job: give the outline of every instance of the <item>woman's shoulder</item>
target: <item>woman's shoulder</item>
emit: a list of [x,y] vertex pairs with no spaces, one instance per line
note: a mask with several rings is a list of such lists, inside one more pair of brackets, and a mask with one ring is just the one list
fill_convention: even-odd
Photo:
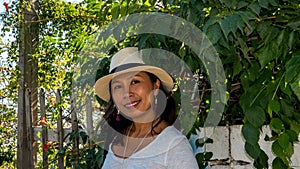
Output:
[[178,129],[173,126],[169,126],[167,127],[160,133],[160,137],[169,137],[169,139],[172,138],[181,138],[185,137]]
[[173,126],[168,126],[161,132],[153,142],[152,145],[152,147],[158,147],[156,146],[170,148],[179,144],[182,142],[186,142],[188,141],[185,135],[184,135],[177,129]]

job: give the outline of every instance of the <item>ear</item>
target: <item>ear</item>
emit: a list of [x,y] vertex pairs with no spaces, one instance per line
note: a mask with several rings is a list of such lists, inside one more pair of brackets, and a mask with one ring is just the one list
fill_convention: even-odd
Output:
[[158,78],[154,84],[154,95],[157,96],[159,91],[158,89],[160,88],[161,82]]

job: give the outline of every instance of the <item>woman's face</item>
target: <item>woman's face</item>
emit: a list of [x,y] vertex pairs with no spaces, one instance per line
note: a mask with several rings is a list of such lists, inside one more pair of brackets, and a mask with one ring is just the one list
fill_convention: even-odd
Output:
[[151,80],[147,73],[143,72],[132,72],[128,73],[122,74],[113,78],[111,84],[111,89],[112,97],[115,103],[118,108],[125,116],[130,117],[133,121],[138,122],[149,122],[155,119],[155,113],[151,107],[153,105],[154,95],[157,95],[158,90],[160,85],[160,81],[158,79],[154,84]]

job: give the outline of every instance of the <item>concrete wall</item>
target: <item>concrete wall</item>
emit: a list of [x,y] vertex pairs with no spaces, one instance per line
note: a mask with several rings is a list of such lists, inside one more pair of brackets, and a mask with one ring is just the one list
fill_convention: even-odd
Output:
[[[212,161],[208,164],[210,164],[209,168],[214,169],[249,169],[253,168],[253,161],[249,155],[245,152],[244,148],[245,140],[242,135],[241,131],[242,127],[241,125],[234,125],[234,126],[211,128],[201,129],[198,135],[202,138],[206,136],[213,139],[214,142],[212,144],[208,144],[203,148],[207,152],[213,152]],[[270,136],[271,131],[268,126],[264,126],[262,130],[260,138],[259,143],[261,147],[269,157],[269,161],[268,162],[271,169],[272,161],[275,157],[271,149],[272,142],[268,142],[264,141],[264,138],[267,133]],[[294,168],[300,169],[300,144],[296,143],[294,146],[294,153],[291,163]],[[299,138],[300,141],[300,135]]]

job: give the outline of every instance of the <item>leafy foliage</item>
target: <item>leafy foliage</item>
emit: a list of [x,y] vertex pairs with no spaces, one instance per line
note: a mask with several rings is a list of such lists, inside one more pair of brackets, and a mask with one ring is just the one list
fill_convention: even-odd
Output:
[[16,141],[16,124],[15,126],[16,120],[15,113],[14,109],[3,104],[0,104],[0,116],[1,120],[0,129],[0,166],[8,166],[13,167],[12,165],[15,160],[16,151],[15,150],[16,144],[15,139]]
[[[299,66],[300,60],[300,25],[299,2],[290,0],[281,1],[271,0],[260,1],[214,0],[199,1],[195,0],[186,0],[160,1],[146,0],[120,1],[102,1],[86,0],[76,4],[59,1],[47,1],[41,0],[38,23],[40,27],[39,36],[40,44],[34,55],[38,60],[38,76],[39,86],[48,90],[48,111],[55,111],[54,104],[51,104],[51,91],[61,88],[65,102],[63,107],[67,118],[71,109],[66,105],[70,104],[69,99],[72,92],[71,88],[74,71],[72,65],[79,57],[79,53],[83,48],[88,38],[100,28],[114,20],[130,14],[142,12],[159,12],[168,13],[185,19],[200,28],[208,37],[217,51],[223,63],[227,80],[227,90],[228,100],[220,125],[233,124],[244,124],[242,132],[246,141],[245,150],[254,160],[254,167],[259,168],[268,168],[267,156],[258,143],[261,127],[269,124],[273,134],[266,137],[266,141],[272,141],[272,150],[276,156],[272,163],[273,168],[290,168],[290,159],[294,151],[293,143],[297,142],[300,131],[300,70]],[[118,48],[137,45],[141,48],[153,47],[165,49],[181,57],[195,73],[199,75],[199,95],[202,96],[200,105],[199,116],[194,125],[194,131],[203,124],[209,112],[210,86],[207,73],[202,63],[190,49],[179,41],[160,35],[145,34],[133,37],[129,37],[122,42],[114,44],[113,48],[106,53],[114,53]],[[19,11],[24,5],[14,1],[10,6],[10,13],[1,14],[3,24],[1,38],[7,33],[11,32],[12,40],[3,45],[0,53],[9,52],[7,61],[9,71],[4,71],[3,77],[7,77],[9,82],[0,91],[0,96],[15,102],[17,98],[16,94],[19,71],[13,67],[18,61],[18,25],[23,23],[19,18]],[[101,149],[93,146],[81,151],[87,155],[82,157],[93,159]],[[99,71],[98,76],[106,75],[109,59],[105,58],[98,67],[106,72]],[[208,164],[204,162],[211,157],[210,153],[197,155],[199,161],[204,160],[203,167]],[[5,112],[10,112],[2,106],[1,111],[1,119]],[[16,119],[7,118],[5,122],[14,123]],[[10,162],[14,153],[12,151],[6,161]],[[52,123],[57,120],[54,112],[51,118]],[[82,166],[92,166],[89,164],[79,164]],[[15,117],[11,112],[8,116]]]

